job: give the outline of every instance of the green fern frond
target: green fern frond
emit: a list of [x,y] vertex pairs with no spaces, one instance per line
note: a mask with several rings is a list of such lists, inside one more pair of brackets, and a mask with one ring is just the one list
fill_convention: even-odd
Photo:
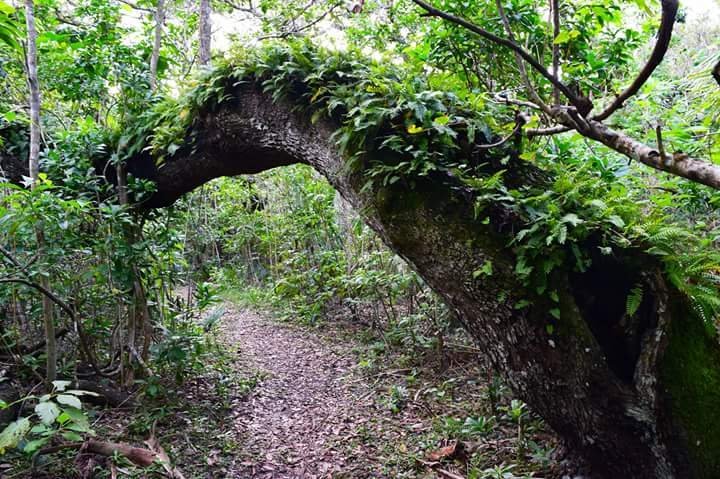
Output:
[[638,283],[630,292],[627,298],[626,303],[626,311],[629,316],[634,316],[637,311],[641,305],[644,294],[644,290],[642,284]]

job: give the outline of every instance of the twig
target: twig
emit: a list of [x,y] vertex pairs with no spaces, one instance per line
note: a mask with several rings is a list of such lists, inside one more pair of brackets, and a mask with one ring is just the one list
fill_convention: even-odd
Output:
[[663,142],[662,135],[662,127],[659,123],[656,127],[656,133],[658,149],[662,160],[665,161],[666,157],[666,154]]
[[75,315],[72,309],[63,301],[46,288],[29,280],[21,278],[0,278],[0,283],[13,283],[22,284],[37,290],[47,297],[67,313],[74,322],[75,318]]
[[440,468],[436,468],[435,471],[440,475],[447,478],[448,479],[466,479],[465,477],[451,472]]
[[505,137],[496,142],[491,144],[487,144],[475,145],[476,150],[489,150],[500,146],[504,144],[517,135],[525,122],[522,118],[521,120],[522,116],[518,114],[518,119],[514,128],[512,132]]
[[525,134],[530,138],[540,136],[550,136],[574,130],[573,128],[563,125],[557,125],[552,127],[537,129],[526,129]]
[[40,255],[36,254],[24,265],[20,263],[20,261],[15,258],[11,252],[0,245],[0,254],[6,258],[12,265],[16,267],[20,270],[27,275],[28,274],[27,270],[35,263],[39,256]]
[[[545,113],[550,114],[550,109],[540,96],[532,84],[527,72],[523,59],[519,53],[515,50],[514,54],[519,71],[526,88],[531,98]],[[502,0],[496,0],[496,5],[507,35],[510,40],[514,43],[516,43],[512,28],[502,5]]]
[[656,43],[648,61],[631,85],[615,99],[611,105],[607,107],[604,111],[594,117],[593,120],[602,121],[606,119],[616,111],[622,107],[625,101],[636,94],[646,82],[660,63],[662,62],[667,51],[671,40],[679,4],[678,0],[661,0],[662,12],[661,24],[658,31]]

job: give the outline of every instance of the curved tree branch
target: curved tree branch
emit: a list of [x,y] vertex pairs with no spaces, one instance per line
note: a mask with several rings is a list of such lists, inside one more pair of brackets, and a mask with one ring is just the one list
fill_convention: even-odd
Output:
[[662,12],[661,23],[657,35],[657,40],[651,55],[646,64],[630,86],[617,97],[604,111],[593,117],[593,120],[602,121],[606,119],[623,106],[624,102],[637,93],[650,77],[660,63],[662,62],[667,51],[671,40],[679,4],[678,0],[661,0]]
[[[274,102],[254,84],[237,85],[231,101],[196,118],[192,147],[183,148],[148,178],[157,182],[157,192],[145,205],[151,207],[167,206],[190,190],[215,177],[252,173],[292,163],[307,163],[323,174],[348,202],[352,204],[389,247],[402,256],[448,304],[516,394],[546,419],[574,450],[592,462],[596,477],[630,477],[644,479],[692,477],[715,478],[720,470],[720,458],[708,454],[703,474],[693,474],[688,458],[699,440],[704,444],[718,432],[715,426],[691,431],[697,435],[685,439],[685,412],[700,408],[711,417],[720,407],[720,391],[703,389],[690,381],[693,365],[684,357],[683,340],[693,345],[692,354],[701,354],[711,377],[720,376],[720,349],[680,296],[662,274],[657,260],[639,250],[617,251],[609,257],[595,253],[591,270],[582,273],[562,272],[553,281],[559,297],[560,318],[553,318],[545,307],[518,309],[517,303],[531,293],[515,273],[516,258],[508,242],[522,225],[509,205],[499,202],[489,204],[487,222],[476,216],[476,197],[454,177],[440,172],[416,181],[366,189],[363,173],[348,168],[332,137],[338,125],[328,120],[311,121],[292,101]],[[542,171],[512,157],[496,166],[518,188],[545,181]],[[640,281],[646,287],[639,320],[625,315],[627,294]],[[602,124],[587,119],[588,134],[613,136]],[[492,278],[477,277],[476,271],[489,261],[493,264]],[[481,152],[480,161],[494,169],[494,157]],[[665,367],[675,368],[671,380],[661,374]],[[616,323],[624,328],[618,336],[613,329]],[[579,245],[589,251],[598,251],[594,245]],[[141,157],[136,161],[152,163],[152,158]],[[546,327],[554,323],[556,334]],[[671,409],[667,402],[678,401]]]

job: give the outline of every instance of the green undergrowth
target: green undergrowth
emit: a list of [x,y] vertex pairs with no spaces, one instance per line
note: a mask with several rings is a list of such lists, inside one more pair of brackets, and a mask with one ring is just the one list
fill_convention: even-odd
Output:
[[[717,230],[697,230],[670,219],[666,211],[648,199],[646,189],[638,186],[611,167],[598,168],[597,162],[575,160],[576,151],[559,143],[553,155],[535,152],[531,144],[522,155],[506,146],[483,152],[477,149],[513,127],[513,121],[480,93],[441,91],[433,87],[433,76],[407,67],[372,62],[353,52],[330,52],[305,42],[267,45],[255,50],[248,50],[216,67],[179,99],[160,102],[129,130],[122,141],[129,157],[148,149],[159,163],[170,160],[179,151],[192,151],[197,116],[231,102],[236,88],[260,88],[277,101],[284,99],[291,101],[314,122],[325,118],[338,126],[334,138],[350,167],[364,174],[364,189],[373,192],[381,188],[415,188],[418,179],[426,178],[472,192],[478,221],[494,222],[489,209],[502,207],[518,222],[508,243],[517,257],[515,275],[528,291],[527,300],[515,305],[518,309],[529,305],[536,294],[550,299],[550,315],[560,318],[558,292],[552,286],[555,271],[586,271],[598,250],[602,255],[617,256],[630,249],[643,250],[663,266],[672,284],[691,299],[700,316],[711,323],[720,311],[720,259]],[[638,284],[628,296],[628,314],[634,314],[633,306],[642,300],[643,284]],[[528,169],[526,161],[535,163],[548,174],[517,178],[517,172]],[[486,264],[475,276],[493,276],[492,264]]]

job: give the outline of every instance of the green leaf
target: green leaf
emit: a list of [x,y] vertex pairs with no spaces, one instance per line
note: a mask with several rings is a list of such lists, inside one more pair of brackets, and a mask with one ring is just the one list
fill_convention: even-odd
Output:
[[38,415],[42,423],[48,425],[52,424],[60,414],[61,412],[57,405],[53,402],[39,402],[35,407],[35,411]]
[[563,30],[556,36],[553,43],[556,44],[563,44],[568,42],[579,36],[581,33],[575,30],[567,31]]
[[530,119],[522,126],[524,130],[537,128],[539,126],[540,122],[540,117],[537,115],[532,115]]
[[70,407],[66,408],[63,408],[63,414],[59,417],[59,422],[66,423],[71,421],[75,425],[80,428],[84,431],[89,431],[90,429],[89,421],[86,415],[82,410]]
[[28,454],[32,454],[46,444],[50,440],[49,436],[44,438],[37,439],[27,442],[23,448],[23,451]]
[[78,442],[83,440],[82,436],[76,432],[72,431],[66,431],[61,434],[63,438],[69,441]]
[[649,6],[647,2],[647,0],[633,0],[634,3],[644,12],[649,15],[652,14],[652,10]]
[[531,304],[530,301],[524,299],[519,301],[514,305],[514,309],[518,310],[523,309],[527,307]]
[[15,448],[25,436],[30,429],[30,420],[27,418],[21,418],[9,424],[0,434],[0,456],[8,449]]
[[643,291],[642,285],[638,284],[631,291],[627,298],[626,303],[626,311],[629,316],[634,316],[640,306],[642,302],[644,292]]
[[493,273],[493,266],[492,262],[488,260],[489,261],[485,261],[485,262],[481,268],[473,272],[473,278],[476,279],[480,276],[482,275],[487,276],[491,276]]
[[65,405],[70,406],[79,410],[82,408],[82,404],[78,397],[73,395],[66,394],[58,395],[56,399],[58,403]]
[[407,127],[407,132],[410,134],[417,134],[422,132],[425,130],[421,127],[416,126],[418,125],[412,124]]
[[1,0],[0,1],[0,13],[3,13],[7,15],[12,15],[16,10],[15,8]]
[[625,224],[624,220],[620,217],[616,215],[611,215],[613,216],[608,217],[608,221],[612,224],[619,228],[624,228]]
[[433,123],[437,126],[446,126],[450,121],[450,117],[446,115],[442,115],[434,119]]
[[569,213],[564,216],[561,220],[562,223],[569,223],[573,225],[573,226],[577,226],[585,221],[583,220],[573,213]]

